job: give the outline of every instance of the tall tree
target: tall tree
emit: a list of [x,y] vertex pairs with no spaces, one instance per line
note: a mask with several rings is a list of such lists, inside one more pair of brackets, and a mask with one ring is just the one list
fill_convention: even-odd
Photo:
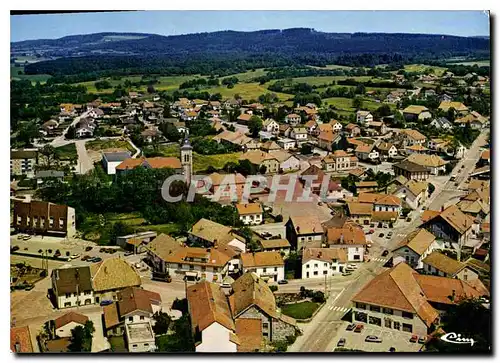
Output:
[[263,125],[262,119],[259,117],[255,115],[253,115],[250,119],[248,125],[249,130],[253,138],[258,137],[259,133],[262,129]]

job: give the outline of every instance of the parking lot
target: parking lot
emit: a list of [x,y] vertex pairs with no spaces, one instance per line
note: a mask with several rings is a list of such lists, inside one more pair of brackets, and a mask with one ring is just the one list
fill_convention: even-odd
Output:
[[[397,331],[393,329],[384,328],[368,324],[364,324],[364,328],[360,334],[353,331],[345,331],[349,323],[344,322],[342,327],[338,331],[337,335],[334,340],[336,345],[341,338],[345,338],[346,342],[344,348],[360,350],[370,352],[388,352],[391,347],[395,348],[397,352],[415,352],[419,351],[423,344],[409,342],[412,334],[407,332]],[[381,338],[382,342],[381,343],[365,342],[366,336],[373,335]]]

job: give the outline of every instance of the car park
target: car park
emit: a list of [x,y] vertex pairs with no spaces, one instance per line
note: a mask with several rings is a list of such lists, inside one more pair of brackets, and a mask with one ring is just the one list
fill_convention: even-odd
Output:
[[355,329],[356,328],[356,324],[349,324],[346,329],[347,331],[351,331]]
[[277,282],[279,283],[277,284],[288,284],[288,280],[281,280]]
[[382,341],[383,340],[378,337],[373,335],[369,335],[365,338],[365,342],[381,343]]
[[338,347],[344,347],[346,343],[346,339],[344,338],[342,338],[338,341],[337,346]]
[[416,335],[412,335],[410,339],[410,342],[415,343],[418,341],[418,336]]

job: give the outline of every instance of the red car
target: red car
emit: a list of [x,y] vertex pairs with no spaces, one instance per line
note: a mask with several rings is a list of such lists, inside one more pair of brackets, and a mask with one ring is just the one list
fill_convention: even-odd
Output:
[[415,343],[418,341],[418,336],[416,335],[412,335],[411,339],[410,337],[410,342]]
[[354,332],[361,333],[364,327],[362,324],[359,324],[359,326],[358,324],[354,330]]

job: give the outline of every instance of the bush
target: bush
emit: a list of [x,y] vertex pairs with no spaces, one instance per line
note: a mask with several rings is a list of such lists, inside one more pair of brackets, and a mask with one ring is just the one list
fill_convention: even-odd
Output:
[[278,290],[278,286],[274,285],[273,285],[269,286],[269,287],[272,292],[276,292]]
[[325,302],[325,300],[324,293],[320,291],[314,291],[312,295],[312,301],[317,303],[321,303]]
[[283,216],[280,214],[276,216],[275,219],[276,222],[283,222]]

